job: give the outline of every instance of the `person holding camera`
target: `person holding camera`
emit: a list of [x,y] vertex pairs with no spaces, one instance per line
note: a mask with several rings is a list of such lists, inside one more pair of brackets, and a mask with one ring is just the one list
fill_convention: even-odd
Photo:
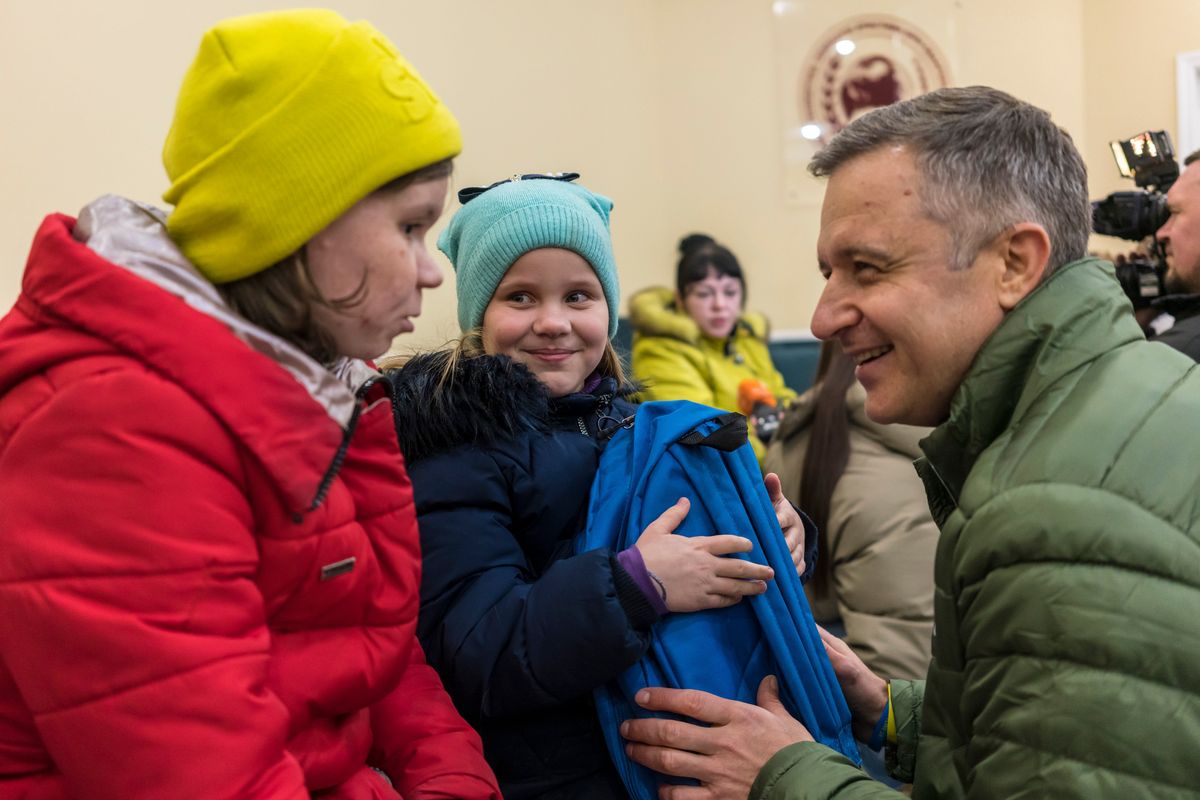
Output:
[[1200,149],[1189,155],[1184,161],[1185,169],[1167,193],[1167,207],[1171,215],[1155,234],[1166,252],[1167,270],[1164,284],[1168,294],[1154,303],[1153,307],[1170,314],[1176,321],[1169,329],[1153,337],[1155,341],[1167,344],[1183,352],[1195,360],[1200,360],[1200,167],[1194,164],[1200,160]]

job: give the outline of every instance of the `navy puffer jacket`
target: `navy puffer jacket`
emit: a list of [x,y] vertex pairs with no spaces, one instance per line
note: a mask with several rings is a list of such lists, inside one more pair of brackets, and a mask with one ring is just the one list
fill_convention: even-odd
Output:
[[625,798],[598,726],[591,691],[637,661],[645,653],[656,613],[610,552],[601,550],[573,556],[572,539],[584,528],[589,492],[607,431],[635,410],[607,377],[594,392],[550,400],[540,382],[526,368],[500,355],[461,360],[451,381],[440,384],[447,353],[421,355],[388,376],[395,385],[397,426],[413,484],[423,557],[419,638],[461,713],[477,728],[506,798]]

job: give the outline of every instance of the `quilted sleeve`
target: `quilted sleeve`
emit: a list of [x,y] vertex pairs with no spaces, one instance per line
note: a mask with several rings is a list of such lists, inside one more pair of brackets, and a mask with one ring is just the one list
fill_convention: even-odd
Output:
[[[954,613],[939,614],[934,646],[936,668],[950,681],[961,681],[961,699],[927,690],[926,728],[935,706],[940,716],[961,714],[973,736],[966,751],[967,797],[1117,798],[1183,796],[1196,787],[1195,754],[1200,732],[1200,644],[1195,611],[1200,608],[1200,545],[1189,532],[1172,526],[1136,501],[1102,489],[1044,482],[1007,489],[978,508],[962,527],[953,556],[957,594]],[[944,579],[939,575],[939,603]]]
[[[749,800],[895,800],[903,795],[877,782],[839,753],[813,741],[789,746],[776,753],[761,769],[751,789]],[[887,747],[888,766],[894,778],[911,783],[920,728],[920,711],[924,686],[924,681],[893,681],[891,690],[897,729],[897,743]]]
[[97,798],[182,797],[307,797],[301,767],[285,750],[289,716],[267,687],[268,637],[261,596],[254,582],[257,556],[250,509],[239,488],[239,457],[227,432],[181,389],[146,371],[123,369],[49,390],[6,440],[0,459],[0,652],[48,754],[74,796]]
[[649,633],[634,626],[619,600],[612,555],[604,549],[557,559],[538,576],[528,562],[513,524],[512,463],[502,463],[489,451],[462,449],[410,465],[422,545],[423,562],[419,635],[430,663],[437,669],[459,709],[469,718],[514,714],[557,705],[591,691],[639,659],[649,645]]
[[925,681],[896,680],[890,682],[890,690],[892,706],[891,713],[896,734],[896,741],[887,745],[885,749],[886,764],[890,775],[900,781],[907,783],[913,782],[921,728],[921,714],[925,685]]
[[712,381],[712,377],[704,367],[703,359],[698,349],[690,344],[672,338],[647,336],[638,338],[633,345],[631,363],[635,379],[646,387],[642,395],[642,400],[688,400],[711,406],[716,405],[716,394]]
[[760,771],[748,796],[748,800],[896,800],[904,795],[877,782],[843,756],[832,749],[814,742],[802,742],[782,749],[771,758]]
[[500,800],[501,795],[493,772],[485,761],[479,736],[458,714],[435,671],[427,665],[421,647],[414,643],[410,662],[398,686],[371,709],[375,750],[371,758],[395,783],[402,797],[408,800]]

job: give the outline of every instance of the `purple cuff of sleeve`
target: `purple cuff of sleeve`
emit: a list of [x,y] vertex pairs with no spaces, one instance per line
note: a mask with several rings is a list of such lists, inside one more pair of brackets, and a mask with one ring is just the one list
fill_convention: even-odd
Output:
[[619,564],[633,580],[660,617],[670,612],[650,576],[640,552],[635,546],[617,553],[617,560]]

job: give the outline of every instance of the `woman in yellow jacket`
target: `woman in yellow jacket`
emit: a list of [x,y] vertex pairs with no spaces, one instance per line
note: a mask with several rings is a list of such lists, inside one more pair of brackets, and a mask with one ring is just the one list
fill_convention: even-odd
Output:
[[[631,321],[633,326],[632,367],[635,378],[646,387],[641,398],[649,400],[685,399],[737,412],[739,387],[746,378],[761,381],[783,409],[795,396],[771,361],[767,346],[768,323],[763,315],[745,311],[745,279],[736,257],[726,248],[704,234],[692,234],[681,239],[675,291],[663,286],[644,290],[631,297]],[[765,451],[762,442],[754,435],[751,440],[761,463]]]

